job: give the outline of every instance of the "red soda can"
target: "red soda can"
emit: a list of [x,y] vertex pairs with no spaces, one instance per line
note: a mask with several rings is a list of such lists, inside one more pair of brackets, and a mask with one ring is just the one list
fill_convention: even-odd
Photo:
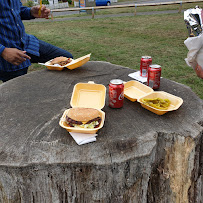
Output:
[[158,89],[160,86],[161,69],[161,66],[156,64],[152,64],[154,65],[150,65],[148,69],[148,72],[147,85],[153,89]]
[[147,77],[148,71],[149,64],[150,66],[152,63],[152,57],[150,56],[143,56],[141,57],[140,66],[140,76],[145,77]]
[[118,79],[114,79],[110,81],[109,88],[109,106],[112,108],[121,108],[123,106],[124,96],[124,85],[122,80]]

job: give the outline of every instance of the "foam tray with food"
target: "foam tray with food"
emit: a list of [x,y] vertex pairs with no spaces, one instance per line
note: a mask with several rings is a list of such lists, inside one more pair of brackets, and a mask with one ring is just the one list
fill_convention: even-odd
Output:
[[[137,81],[131,80],[132,81],[125,82],[124,85],[124,96],[132,102],[137,101],[141,104],[141,106],[150,111],[158,115],[162,115],[170,111],[172,111],[176,110],[181,106],[183,102],[182,98],[176,96],[163,91],[154,91],[153,89],[146,85],[142,83]],[[166,105],[168,102],[168,106]]]
[[90,83],[77,83],[74,87],[70,103],[72,108],[87,108],[96,109],[99,113],[100,118],[101,116],[101,121],[98,127],[94,128],[86,128],[84,124],[82,128],[74,127],[70,127],[67,122],[67,116],[71,108],[64,111],[64,112],[59,122],[59,125],[67,130],[67,131],[72,132],[81,133],[94,134],[100,129],[103,127],[105,118],[105,114],[106,113],[101,110],[104,106],[105,104],[106,92],[106,88],[105,86],[100,84],[96,84],[92,82],[88,82]]
[[86,55],[76,59],[69,58],[67,59],[71,62],[66,63],[68,64],[62,65],[56,64],[52,64],[52,62],[54,59],[51,60],[46,62],[47,63],[40,63],[38,64],[43,65],[47,67],[47,69],[52,70],[58,70],[60,71],[64,69],[65,68],[71,69],[69,70],[75,69],[83,65],[89,61],[90,59],[91,54],[87,54],[89,55]]
[[[144,96],[139,98],[138,101],[141,105],[141,106],[150,111],[158,115],[162,115],[170,111],[172,111],[176,110],[181,106],[183,102],[182,98],[176,96],[163,91],[156,91],[149,93]],[[167,107],[161,106],[156,104],[156,102],[154,103],[158,106],[155,108],[153,102],[152,103],[152,105],[151,105],[145,101],[149,101],[150,103],[150,99],[152,101],[157,101],[160,100],[164,101],[169,102]]]

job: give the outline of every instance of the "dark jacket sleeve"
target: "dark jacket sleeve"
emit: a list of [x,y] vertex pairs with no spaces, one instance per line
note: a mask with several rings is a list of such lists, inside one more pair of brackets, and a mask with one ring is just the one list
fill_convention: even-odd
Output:
[[30,10],[32,9],[28,7],[22,5],[22,2],[21,4],[21,13],[20,13],[22,21],[23,20],[27,20],[34,19],[34,18],[31,14]]

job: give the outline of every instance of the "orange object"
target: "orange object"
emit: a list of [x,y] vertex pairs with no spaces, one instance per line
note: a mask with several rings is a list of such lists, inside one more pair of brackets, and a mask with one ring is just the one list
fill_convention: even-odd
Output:
[[59,125],[64,128],[69,132],[84,133],[90,134],[94,134],[100,129],[103,127],[105,118],[105,114],[106,113],[101,110],[104,106],[105,104],[106,92],[106,88],[105,86],[100,84],[96,84],[92,82],[88,82],[90,83],[77,83],[74,87],[70,103],[73,108],[76,107],[94,108],[100,111],[102,119],[100,126],[97,128],[91,129],[79,128],[69,127],[66,123],[66,116],[69,110],[70,109],[65,110],[60,120]]
[[54,18],[52,10],[51,13],[51,20],[55,19]]
[[42,4],[42,0],[40,0],[40,7],[38,12],[38,16],[41,16],[41,12]]

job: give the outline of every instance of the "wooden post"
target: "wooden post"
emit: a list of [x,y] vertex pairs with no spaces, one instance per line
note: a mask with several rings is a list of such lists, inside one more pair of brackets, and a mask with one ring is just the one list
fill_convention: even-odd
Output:
[[92,7],[92,19],[94,19],[94,7]]
[[135,4],[135,9],[134,16],[136,16],[136,12],[137,4]]
[[182,1],[181,1],[179,6],[179,10],[178,13],[181,13],[182,9]]
[[51,12],[51,20],[53,20],[54,19],[52,9]]

